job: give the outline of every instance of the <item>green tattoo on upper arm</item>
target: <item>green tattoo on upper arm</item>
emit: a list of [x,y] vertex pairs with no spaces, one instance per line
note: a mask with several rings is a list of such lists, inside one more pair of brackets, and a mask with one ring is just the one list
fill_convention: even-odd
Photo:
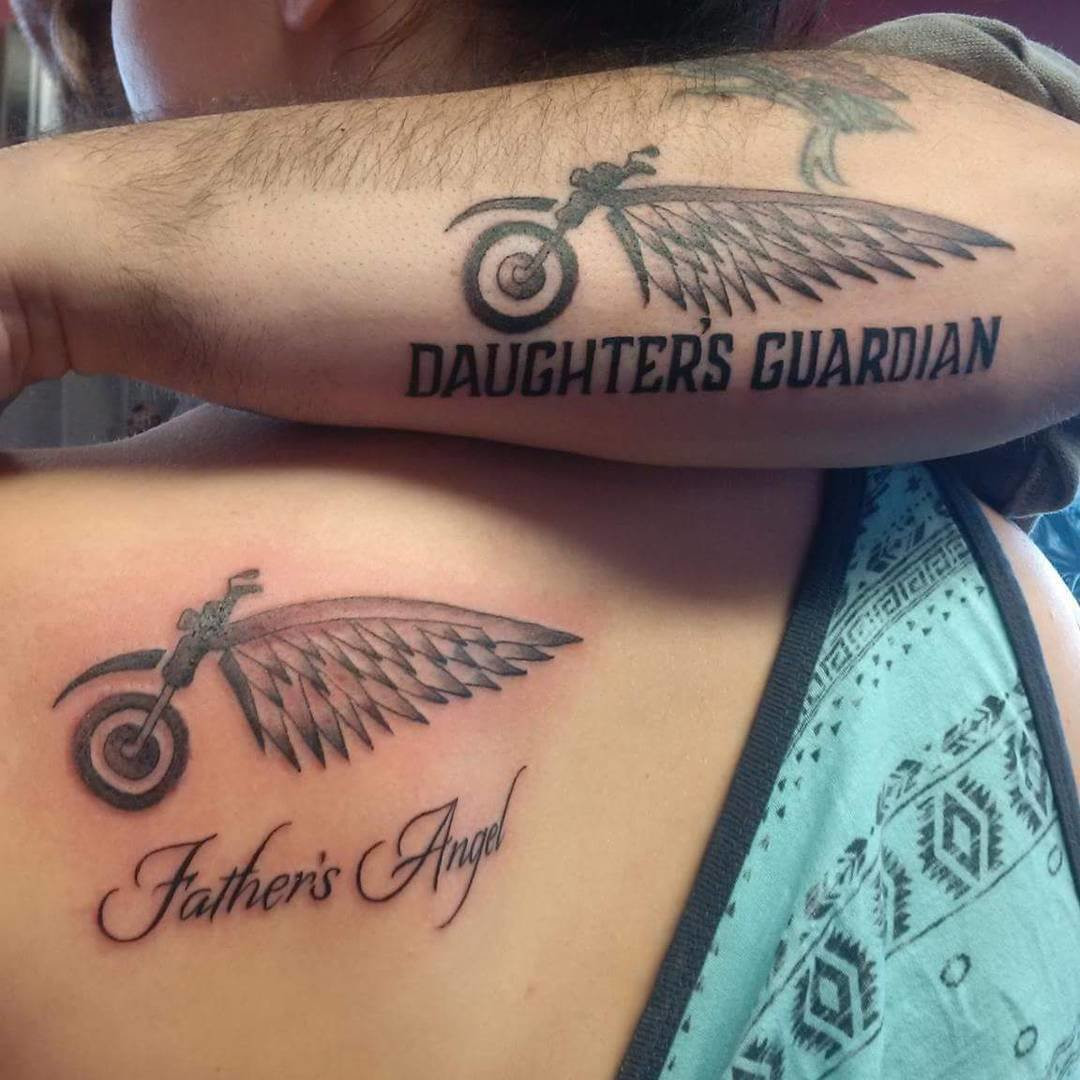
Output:
[[795,52],[769,56],[727,56],[681,63],[675,69],[678,79],[688,82],[676,95],[709,97],[748,96],[774,102],[801,112],[812,124],[801,151],[799,170],[803,183],[812,188],[819,188],[819,177],[836,184],[845,184],[836,161],[837,135],[914,130],[891,105],[909,100],[905,94],[869,72],[853,57],[830,52]]

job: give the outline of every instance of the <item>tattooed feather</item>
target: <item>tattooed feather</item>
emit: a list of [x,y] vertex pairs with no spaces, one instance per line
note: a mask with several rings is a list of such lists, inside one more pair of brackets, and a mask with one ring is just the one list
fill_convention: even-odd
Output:
[[823,299],[815,285],[840,290],[843,276],[876,284],[878,272],[909,279],[916,276],[906,264],[939,269],[943,264],[932,252],[973,261],[973,247],[1011,248],[1010,244],[988,233],[938,216],[868,201],[807,193],[749,189],[661,186],[625,189],[612,193],[609,220],[635,269],[646,302],[652,285],[684,310],[692,305],[708,316],[715,301],[729,316],[733,314],[732,295],[753,312],[762,296],[779,303],[783,298],[775,285],[818,302]]
[[527,665],[552,658],[547,650],[582,640],[576,636],[536,624],[451,606],[401,600],[354,598],[297,605],[268,612],[231,624],[220,664],[260,746],[273,745],[298,771],[302,767],[293,740],[298,737],[320,764],[325,764],[325,746],[348,758],[347,731],[374,750],[373,730],[392,736],[396,720],[428,724],[427,707],[473,696],[471,688],[501,690],[501,680],[526,674]]

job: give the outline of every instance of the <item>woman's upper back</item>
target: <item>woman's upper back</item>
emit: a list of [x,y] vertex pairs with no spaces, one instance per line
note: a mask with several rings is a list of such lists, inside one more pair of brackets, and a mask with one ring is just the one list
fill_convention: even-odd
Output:
[[[818,510],[819,480],[811,474],[762,477],[637,468],[451,440],[303,431],[232,418],[216,429],[206,416],[189,422],[186,441],[163,431],[70,468],[6,474],[0,515],[4,535],[0,795],[3,802],[0,968],[4,973],[3,1043],[15,1077],[353,1076],[603,1076],[614,1072],[658,968],[767,676]],[[125,762],[124,733],[143,722],[163,685],[162,665],[102,673],[53,703],[74,677],[111,657],[173,648],[181,611],[221,597],[232,574],[258,568],[262,594],[239,594],[231,620],[290,605],[347,598],[390,598],[343,614],[369,617],[351,629],[322,608],[318,621],[207,654],[156,722],[162,741]],[[161,763],[178,748],[172,709],[188,729],[186,769],[175,777]],[[108,793],[146,791],[145,776],[170,790],[153,806]],[[486,649],[468,613],[493,613],[480,630],[502,644]],[[444,839],[447,858],[404,863]],[[424,634],[444,660],[420,657]],[[522,622],[565,634],[531,637]]]
[[[5,475],[0,523],[4,537],[0,799],[3,803],[0,965],[8,991],[0,1026],[13,1077],[410,1077],[607,1077],[656,1024],[656,978],[672,971],[674,937],[684,936],[699,870],[760,703],[784,702],[786,671],[815,676],[822,657],[795,654],[827,626],[792,628],[828,575],[836,589],[859,527],[858,507],[831,482],[824,526],[815,536],[822,486],[814,474],[733,474],[638,468],[451,440],[310,431],[207,415],[73,465]],[[235,604],[177,624],[181,611],[223,598],[230,577]],[[724,811],[756,840],[753,804]],[[787,618],[814,537],[793,624]],[[149,717],[157,736],[131,747]],[[632,1055],[624,1075],[646,1075]]]

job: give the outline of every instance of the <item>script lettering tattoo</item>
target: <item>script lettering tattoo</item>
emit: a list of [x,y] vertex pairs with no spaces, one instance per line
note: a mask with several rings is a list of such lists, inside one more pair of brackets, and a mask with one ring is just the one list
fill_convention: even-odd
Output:
[[431,892],[438,893],[441,875],[468,868],[468,876],[459,900],[447,917],[438,925],[441,930],[455,919],[467,899],[482,860],[495,854],[501,846],[507,814],[514,789],[526,767],[522,766],[512,779],[499,820],[469,836],[455,838],[452,830],[459,799],[416,815],[407,822],[398,835],[395,846],[398,861],[384,872],[381,891],[371,892],[379,886],[371,880],[379,876],[367,860],[384,845],[383,840],[371,845],[361,856],[356,869],[357,892],[367,901],[381,903],[394,899],[412,884],[426,865],[431,868]]
[[[942,269],[938,256],[973,261],[973,248],[1012,248],[1009,243],[985,231],[927,213],[869,201],[816,193],[669,184],[622,186],[631,178],[656,175],[658,148],[650,146],[631,152],[623,165],[602,162],[570,172],[570,195],[562,205],[547,197],[516,196],[486,200],[470,207],[451,220],[448,231],[481,214],[509,211],[552,212],[555,228],[530,220],[504,220],[483,229],[466,254],[463,276],[464,297],[472,313],[486,326],[505,334],[523,334],[545,325],[564,312],[573,298],[579,276],[578,259],[566,236],[600,207],[636,278],[644,305],[649,304],[654,287],[683,311],[710,318],[715,306],[731,317],[737,302],[754,312],[761,297],[779,304],[790,292],[821,303],[825,289],[839,290],[852,279],[875,285],[881,273],[904,279],[914,279],[916,270]],[[540,346],[533,342],[521,360],[526,367],[544,359]]]
[[191,683],[203,658],[213,652],[260,751],[274,746],[298,772],[302,768],[293,739],[297,736],[322,766],[327,746],[349,760],[346,732],[373,751],[375,731],[393,732],[391,721],[429,722],[421,708],[472,697],[474,689],[498,690],[502,679],[526,674],[526,664],[552,659],[548,650],[583,640],[579,636],[532,623],[445,604],[395,598],[351,597],[295,604],[232,620],[233,609],[240,598],[263,591],[255,569],[231,576],[223,597],[182,613],[177,628],[185,632],[169,655],[160,649],[128,653],[98,663],[72,680],[57,697],[54,708],[89,681],[121,671],[160,670],[162,687],[157,695],[138,692],[114,693],[94,703],[77,723],[72,744],[77,773],[91,792],[114,807],[132,812],[154,806],[177,785],[188,759],[188,730],[171,699]]
[[676,75],[690,83],[675,96],[725,97],[730,96],[754,97],[790,107],[802,113],[812,124],[802,149],[799,166],[801,178],[808,187],[819,188],[819,176],[835,184],[844,184],[836,163],[836,143],[838,135],[914,130],[890,105],[909,100],[906,94],[866,71],[855,58],[828,52],[794,52],[765,58],[750,56],[730,56],[684,62],[676,66]]
[[[129,886],[110,888],[97,905],[96,922],[101,933],[112,942],[127,944],[143,941],[168,922],[208,925],[231,916],[321,905],[339,895],[344,878],[342,865],[323,850],[301,868],[266,867],[275,860],[273,847],[293,824],[287,821],[270,828],[244,861],[217,875],[207,870],[208,851],[218,845],[218,833],[153,848],[136,861]],[[421,880],[421,871],[428,868],[432,896],[449,892],[452,898],[448,913],[436,924],[442,930],[457,918],[474,886],[481,865],[497,855],[506,836],[510,801],[527,766],[518,768],[503,798],[499,817],[463,833],[455,832],[455,820],[460,804],[459,797],[413,815],[398,831],[395,843],[397,861],[385,866],[377,865],[386,841],[369,844],[355,860],[355,896],[365,903],[387,904]]]

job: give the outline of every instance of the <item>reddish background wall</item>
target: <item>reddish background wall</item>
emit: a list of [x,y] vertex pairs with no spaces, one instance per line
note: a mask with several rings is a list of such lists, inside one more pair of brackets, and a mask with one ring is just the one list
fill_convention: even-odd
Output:
[[890,19],[912,14],[939,11],[952,11],[989,16],[1003,20],[1019,27],[1027,36],[1050,45],[1080,61],[1080,3],[1074,0],[964,0],[871,0],[831,0],[822,28],[830,38]]

